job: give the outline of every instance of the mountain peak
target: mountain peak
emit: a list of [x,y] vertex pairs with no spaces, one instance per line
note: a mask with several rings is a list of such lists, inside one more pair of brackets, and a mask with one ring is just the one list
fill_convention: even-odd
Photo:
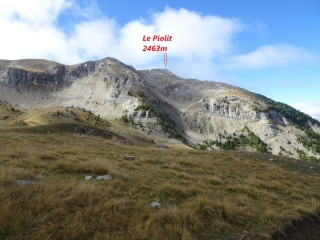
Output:
[[[310,117],[284,104],[278,103],[244,89],[223,83],[180,78],[165,68],[160,68],[148,70],[137,70],[114,58],[109,57],[96,61],[90,61],[68,66],[56,62],[38,59],[10,60],[0,60],[0,100],[25,109],[35,109],[59,106],[74,106],[87,109],[107,119],[131,119],[131,126],[126,126],[131,130],[155,139],[159,138],[163,140],[174,141],[172,137],[180,136],[193,146],[203,146],[214,149],[236,147],[245,150],[269,151],[275,154],[279,153],[302,158],[315,156],[319,157],[320,128],[319,123]],[[251,145],[246,147],[240,141],[243,134]]]

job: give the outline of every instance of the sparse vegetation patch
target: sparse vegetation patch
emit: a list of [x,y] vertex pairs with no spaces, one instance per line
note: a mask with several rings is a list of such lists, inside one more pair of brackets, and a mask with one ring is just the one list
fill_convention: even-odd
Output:
[[[245,126],[241,133],[237,138],[235,133],[232,135],[227,136],[227,137],[222,134],[219,134],[219,139],[217,140],[204,140],[203,143],[199,145],[199,149],[202,150],[206,150],[204,149],[210,148],[214,145],[215,145],[221,149],[228,150],[234,150],[238,147],[247,145],[255,149],[259,152],[265,153],[268,152],[267,148],[265,143],[246,126]],[[228,139],[223,142],[222,143],[221,139]],[[226,135],[226,130],[225,133]]]
[[[135,111],[143,110],[144,111],[149,111],[150,113],[154,113],[157,118],[157,123],[161,126],[163,131],[170,134],[170,137],[177,138],[175,139],[179,139],[181,138],[181,134],[176,130],[174,122],[170,119],[168,115],[163,112],[155,107],[155,101],[150,101],[146,95],[142,92],[137,92],[137,96],[141,102],[141,104],[135,108]],[[124,122],[133,122],[133,120],[129,119],[127,115],[125,115],[121,117]],[[134,95],[131,93],[130,93],[130,94]]]

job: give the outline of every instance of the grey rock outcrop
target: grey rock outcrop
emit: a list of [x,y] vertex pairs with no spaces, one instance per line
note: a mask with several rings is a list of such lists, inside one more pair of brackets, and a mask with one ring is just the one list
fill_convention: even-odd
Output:
[[152,202],[151,207],[155,209],[160,209],[161,207],[161,205],[157,202]]
[[102,176],[97,176],[96,179],[99,180],[110,180],[113,178],[109,175],[100,175]]
[[132,161],[136,158],[133,156],[125,156],[125,160]]
[[26,180],[17,180],[13,179],[12,182],[14,185],[20,185],[18,186],[25,185],[35,185],[38,183]]
[[159,148],[168,149],[168,146],[164,144],[157,144],[155,145]]

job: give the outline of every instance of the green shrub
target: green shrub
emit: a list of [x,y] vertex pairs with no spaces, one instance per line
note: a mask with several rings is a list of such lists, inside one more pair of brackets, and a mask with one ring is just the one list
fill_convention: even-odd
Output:
[[128,116],[126,115],[124,115],[120,118],[125,122],[129,122]]

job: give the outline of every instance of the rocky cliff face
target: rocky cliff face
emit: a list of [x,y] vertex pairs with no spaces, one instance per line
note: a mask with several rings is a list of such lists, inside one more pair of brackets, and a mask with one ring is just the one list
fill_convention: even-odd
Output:
[[0,69],[1,83],[9,87],[21,87],[33,85],[42,86],[47,86],[58,89],[62,89],[63,87],[70,86],[73,81],[78,78],[82,78],[87,76],[91,74],[95,71],[95,62],[88,62],[70,67],[65,66],[51,61],[41,60],[35,60],[28,60],[7,61],[1,60],[0,63]]
[[[155,127],[160,122],[157,118],[160,112],[180,133],[184,139],[195,146],[205,140],[218,140],[223,142],[232,137],[239,137],[246,127],[262,140],[273,154],[277,154],[281,151],[285,154],[297,157],[296,148],[303,149],[302,144],[297,140],[298,136],[308,137],[302,129],[278,111],[274,109],[261,110],[268,106],[267,101],[255,94],[240,88],[226,84],[210,81],[201,81],[194,79],[182,79],[167,70],[158,69],[137,71],[133,67],[128,66],[113,58],[106,58],[98,61],[92,61],[70,66],[44,60],[20,60],[14,61],[0,60],[0,99],[20,108],[29,109],[42,108],[56,106],[73,106],[87,109],[107,119],[120,118],[125,115],[130,116],[136,121],[141,121],[146,125],[151,124],[157,131],[162,132],[161,127]],[[318,122],[313,120],[306,123],[315,132],[320,134],[320,126]],[[320,156],[308,148],[303,148],[309,156]],[[152,111],[144,105],[153,106]]]
[[[302,129],[304,129],[278,111],[271,108],[267,108],[269,103],[259,96],[246,90],[222,83],[204,81],[200,81],[193,79],[182,79],[169,72],[158,69],[151,70],[141,71],[141,77],[146,83],[151,94],[157,101],[158,107],[168,113],[187,140],[193,143],[201,143],[205,140],[214,140],[225,142],[229,139],[238,138],[243,133],[243,129],[246,127],[262,140],[270,152],[277,154],[287,155],[293,157],[298,157],[296,149],[304,150],[307,156],[315,156],[319,157],[319,153],[311,150],[296,139],[301,135],[310,142],[311,140]],[[307,122],[312,130],[316,133],[320,134],[319,121]],[[241,148],[247,151],[248,148]]]
[[0,61],[0,99],[21,108],[30,109],[54,106],[78,106],[82,108],[90,109],[94,112],[106,117],[117,117],[124,110],[134,110],[134,106],[138,105],[138,101],[133,97],[128,96],[128,91],[134,89],[145,89],[137,72],[132,67],[127,66],[115,59],[107,58],[102,60],[93,62],[92,61],[70,66],[67,66],[53,62],[44,60],[36,60]]

